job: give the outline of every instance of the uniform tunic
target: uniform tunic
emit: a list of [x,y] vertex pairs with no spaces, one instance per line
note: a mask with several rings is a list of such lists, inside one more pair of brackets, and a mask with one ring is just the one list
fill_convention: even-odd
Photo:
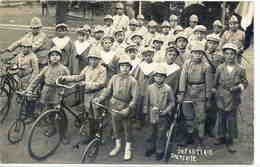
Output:
[[59,91],[60,93],[63,89],[56,86],[56,80],[61,76],[69,75],[70,74],[68,68],[61,64],[56,64],[58,65],[49,65],[43,68],[43,69],[35,78],[30,84],[27,90],[32,91],[34,91],[37,86],[42,83],[44,84],[42,89],[41,94],[40,102],[43,104],[53,104],[51,105],[59,104]]
[[25,90],[28,86],[29,84],[35,77],[39,72],[39,67],[38,60],[37,56],[33,53],[31,53],[27,55],[25,55],[21,53],[16,58],[16,63],[20,69],[21,68],[23,69],[18,72],[19,82],[21,85],[22,90]]

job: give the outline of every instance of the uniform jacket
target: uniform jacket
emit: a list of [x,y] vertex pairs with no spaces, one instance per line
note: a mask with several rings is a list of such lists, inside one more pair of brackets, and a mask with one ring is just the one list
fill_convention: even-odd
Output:
[[58,104],[59,102],[59,97],[58,93],[63,90],[63,89],[56,86],[56,80],[61,76],[69,75],[70,73],[68,69],[68,68],[61,64],[58,64],[54,66],[53,65],[49,65],[43,68],[41,72],[34,78],[28,87],[27,90],[32,91],[34,91],[37,86],[39,86],[39,84],[44,84],[43,87],[43,89],[41,91],[41,97],[40,102],[44,104]]
[[216,99],[217,97],[217,104],[220,109],[227,111],[231,111],[235,109],[241,102],[240,95],[241,97],[241,91],[239,91],[232,93],[229,89],[233,87],[242,84],[245,89],[248,85],[248,81],[246,77],[246,72],[244,68],[237,64],[234,68],[231,73],[228,72],[226,63],[220,65],[217,69],[216,75],[215,78],[215,88],[217,88]]

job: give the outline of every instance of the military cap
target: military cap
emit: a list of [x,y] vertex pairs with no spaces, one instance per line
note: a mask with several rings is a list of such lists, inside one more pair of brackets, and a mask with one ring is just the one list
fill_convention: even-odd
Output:
[[139,22],[135,19],[134,18],[129,21],[129,25],[139,25]]
[[167,71],[165,67],[166,66],[164,66],[161,64],[156,64],[153,71],[154,71],[154,75],[159,74],[163,74],[161,75],[167,76]]
[[193,30],[193,32],[199,31],[204,32],[208,31],[207,30],[207,28],[205,26],[201,25],[196,25]]
[[30,24],[31,28],[37,28],[42,27],[42,23],[40,19],[41,18],[35,17],[33,17]]
[[125,49],[126,52],[132,49],[137,50],[138,50],[137,47],[137,45],[133,43],[132,43],[128,45]]
[[162,25],[160,26],[163,27],[171,27],[169,22],[167,21],[163,21]]
[[227,43],[223,45],[222,49],[223,51],[227,49],[231,49],[235,51],[237,53],[239,49],[238,49],[237,45],[236,45],[233,43]]
[[88,57],[89,58],[96,58],[101,59],[101,55],[100,50],[96,47],[92,47],[89,52]]
[[115,35],[119,32],[125,32],[123,28],[121,27],[119,28],[114,31],[114,35]]
[[56,30],[59,28],[65,28],[68,32],[68,26],[64,23],[60,23],[62,24],[57,24],[56,26]]
[[97,25],[96,27],[95,25],[94,32],[95,33],[100,32],[104,32],[104,30],[102,26],[101,25]]
[[198,16],[196,15],[191,15],[189,19],[191,21],[198,22],[199,20],[198,21]]
[[158,25],[154,20],[152,20],[148,23],[148,27],[154,27]]
[[142,50],[142,54],[149,52],[155,53],[153,52],[155,52],[154,48],[150,47],[146,47]]
[[214,41],[219,43],[220,41],[220,39],[218,35],[214,34],[209,34],[211,35],[207,35],[206,39],[208,40],[206,41]]
[[238,20],[236,16],[234,15],[233,14],[229,21],[229,23],[238,23]]
[[103,42],[105,39],[109,39],[112,43],[114,42],[114,38],[111,36],[104,36],[102,39]]
[[173,14],[173,15],[170,16],[169,20],[173,20],[177,21],[178,19],[178,17],[177,16]]
[[163,36],[159,35],[157,35],[153,40],[152,44],[153,43],[156,41],[158,41],[164,43],[164,39]]
[[109,20],[113,20],[113,17],[110,15],[106,15],[104,18],[104,20],[111,19]]
[[198,42],[197,42],[193,44],[191,48],[191,52],[197,51],[201,51],[205,54],[206,54],[205,51],[205,46],[202,44]]
[[188,41],[188,37],[184,32],[180,32],[180,33],[176,35],[175,39],[175,43],[179,38],[183,38]]
[[176,52],[177,54],[178,55],[179,55],[179,51],[178,50],[175,46],[170,46],[172,47],[167,47],[166,50],[168,52]]
[[125,56],[122,56],[119,60],[118,65],[119,63],[119,67],[121,64],[126,64],[130,65],[131,69],[132,67],[131,61],[129,57],[130,56],[123,55]]
[[178,25],[174,28],[174,32],[172,33],[175,33],[177,31],[183,31],[184,30],[182,26]]
[[119,9],[124,9],[124,5],[123,4],[119,2],[119,3],[116,4],[116,8]]
[[223,25],[220,20],[216,20],[213,22],[213,26],[218,26],[223,27]]
[[144,16],[142,14],[138,14],[137,19],[144,19]]
[[134,37],[138,36],[143,39],[143,36],[141,32],[138,31],[136,32],[131,36],[131,39],[132,41]]
[[62,55],[62,51],[57,47],[55,46],[51,48],[48,54],[48,57],[50,57],[52,52],[57,52],[61,57]]

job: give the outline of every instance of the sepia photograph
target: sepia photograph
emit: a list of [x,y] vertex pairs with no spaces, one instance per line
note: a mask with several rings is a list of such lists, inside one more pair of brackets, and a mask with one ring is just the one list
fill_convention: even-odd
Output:
[[65,1],[53,0],[0,0],[0,165],[17,164],[47,164],[146,165],[253,165],[255,161],[254,123],[255,119],[254,108],[254,68],[255,56],[254,25],[255,1],[176,1],[154,0],[141,1],[129,0],[115,1],[93,0],[69,0]]

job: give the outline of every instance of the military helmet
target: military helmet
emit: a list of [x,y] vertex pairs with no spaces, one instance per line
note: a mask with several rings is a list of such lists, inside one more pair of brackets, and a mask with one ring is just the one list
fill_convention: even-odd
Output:
[[150,27],[154,27],[158,25],[154,20],[151,20],[148,24],[147,26]]
[[191,21],[198,22],[199,21],[198,16],[193,14],[193,15],[190,16],[189,20]]
[[232,15],[229,21],[229,23],[238,23],[238,18],[234,15]]
[[62,51],[57,47],[55,46],[51,48],[48,54],[48,57],[50,57],[52,52],[57,52],[62,58]]
[[118,65],[119,63],[119,67],[121,64],[126,64],[130,65],[131,69],[132,67],[131,61],[129,56],[123,55],[125,56],[122,56],[119,60]]
[[35,17],[33,17],[31,21],[30,26],[32,28],[37,28],[42,27],[42,23],[40,19],[41,18]]
[[169,22],[167,21],[163,21],[162,25],[160,26],[163,27],[171,27]]
[[238,52],[238,48],[237,45],[236,45],[233,43],[227,43],[223,45],[222,49],[223,51],[227,49],[231,49],[235,51],[237,53]]
[[216,20],[213,22],[213,26],[216,26],[223,27],[223,25],[220,20]]
[[209,34],[211,35],[207,35],[206,39],[208,40],[206,41],[214,41],[219,43],[220,41],[220,39],[218,35],[214,34]]
[[167,76],[167,71],[165,67],[166,66],[164,66],[161,64],[156,64],[156,66],[154,68],[154,75],[159,74],[163,74],[161,75]]
[[193,32],[199,31],[202,32],[206,32],[207,30],[207,28],[205,26],[201,25],[196,25],[193,30]]
[[116,4],[116,8],[119,9],[124,9],[124,5],[123,4],[119,2],[119,3]]
[[88,57],[89,58],[96,58],[101,60],[102,59],[101,56],[100,50],[96,47],[92,47],[89,52]]

